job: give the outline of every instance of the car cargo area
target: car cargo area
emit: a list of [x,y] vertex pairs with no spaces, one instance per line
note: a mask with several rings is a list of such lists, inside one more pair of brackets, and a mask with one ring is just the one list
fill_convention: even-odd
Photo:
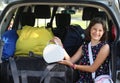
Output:
[[[50,0],[52,1],[42,0],[28,0],[24,1],[20,0],[19,1],[15,0],[15,1],[9,3],[6,7],[1,14],[0,19],[0,34],[1,38],[0,43],[1,47],[0,50],[1,54],[0,59],[1,57],[0,64],[0,83],[75,83],[77,79],[78,81],[79,76],[79,74],[78,76],[79,71],[72,69],[72,68],[55,62],[55,65],[52,65],[53,69],[47,69],[51,72],[47,74],[46,74],[44,70],[52,64],[47,63],[43,58],[43,51],[46,46],[51,43],[50,40],[55,36],[59,37],[61,39],[64,48],[70,56],[71,57],[78,49],[84,42],[85,34],[84,32],[88,26],[91,20],[96,17],[100,17],[106,21],[108,37],[107,43],[108,41],[110,48],[109,60],[110,72],[114,83],[120,83],[120,52],[119,54],[120,43],[119,39],[120,37],[119,33],[120,29],[120,23],[119,25],[120,19],[120,9],[119,11],[112,1],[113,0],[108,1],[102,0],[98,1],[92,0],[82,0],[74,2],[73,0],[68,1],[58,0]],[[3,45],[5,45],[6,43],[6,48],[5,46],[3,51]],[[69,35],[68,32],[72,32]],[[10,38],[11,40],[8,39]]]

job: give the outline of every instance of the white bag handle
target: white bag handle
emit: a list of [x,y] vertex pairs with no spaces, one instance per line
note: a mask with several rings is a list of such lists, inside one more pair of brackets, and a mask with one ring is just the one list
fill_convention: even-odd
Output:
[[[89,57],[90,65],[92,65],[94,61],[93,62],[93,57],[91,47],[91,41],[88,45],[88,51]],[[95,76],[95,72],[92,73],[92,77],[94,80]]]

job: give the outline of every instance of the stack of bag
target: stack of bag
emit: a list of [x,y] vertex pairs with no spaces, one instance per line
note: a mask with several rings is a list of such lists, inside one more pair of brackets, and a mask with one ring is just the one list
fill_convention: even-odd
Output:
[[18,56],[29,56],[29,53],[30,51],[37,55],[41,55],[43,54],[43,50],[44,48],[48,43],[51,38],[52,40],[53,35],[51,31],[43,27],[37,27],[27,26],[28,25],[24,26],[21,30],[11,30],[7,31],[2,35],[2,39],[4,42],[3,50],[2,55],[2,60],[6,60],[10,57],[15,56],[13,55]]

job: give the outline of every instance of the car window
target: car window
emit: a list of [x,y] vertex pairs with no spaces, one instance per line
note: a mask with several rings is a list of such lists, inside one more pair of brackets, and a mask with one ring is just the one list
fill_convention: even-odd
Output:
[[117,7],[120,12],[120,0],[115,0],[116,7]]
[[71,24],[76,24],[80,25],[83,29],[86,29],[89,23],[89,21],[85,20],[82,19],[83,13],[83,8],[79,8],[81,9],[76,9],[76,13],[71,15]]
[[[83,13],[83,8],[78,8],[80,9],[76,9],[72,10],[76,13],[69,14],[71,15],[71,25],[75,25],[75,24],[79,25],[84,29],[86,29],[89,23],[89,20],[84,20],[82,19]],[[52,18],[42,19],[44,18],[40,19],[42,18],[36,18],[35,21],[35,26],[34,24],[35,28],[37,26],[41,27],[42,26],[47,26],[47,23],[49,23],[51,19]],[[62,13],[63,9],[64,10],[66,9],[63,7],[59,7],[56,12],[56,15],[58,13]],[[53,27],[57,27],[56,24],[55,17],[54,15],[53,26]],[[54,8],[51,8],[51,12],[52,10]]]
[[0,11],[1,11],[5,8],[7,4],[5,2],[1,1],[0,2]]

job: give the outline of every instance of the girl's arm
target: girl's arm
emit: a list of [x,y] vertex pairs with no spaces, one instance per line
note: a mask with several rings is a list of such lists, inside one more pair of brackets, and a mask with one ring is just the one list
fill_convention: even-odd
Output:
[[[82,45],[73,56],[74,57],[70,57],[68,54],[65,50],[64,48],[65,53],[65,60],[68,60],[72,62],[73,63],[74,63],[79,60],[82,55]],[[63,45],[61,41],[58,37],[55,36],[51,41],[50,39],[50,41],[55,43],[63,47],[64,49]]]
[[[60,63],[63,64],[67,65],[72,67],[74,65],[72,64],[76,62],[81,58],[82,54],[82,45],[73,56],[69,59],[61,61]],[[68,54],[68,56],[69,56],[69,55]]]
[[81,57],[82,55],[82,45],[77,51],[71,58],[70,61],[73,63],[77,62]]

